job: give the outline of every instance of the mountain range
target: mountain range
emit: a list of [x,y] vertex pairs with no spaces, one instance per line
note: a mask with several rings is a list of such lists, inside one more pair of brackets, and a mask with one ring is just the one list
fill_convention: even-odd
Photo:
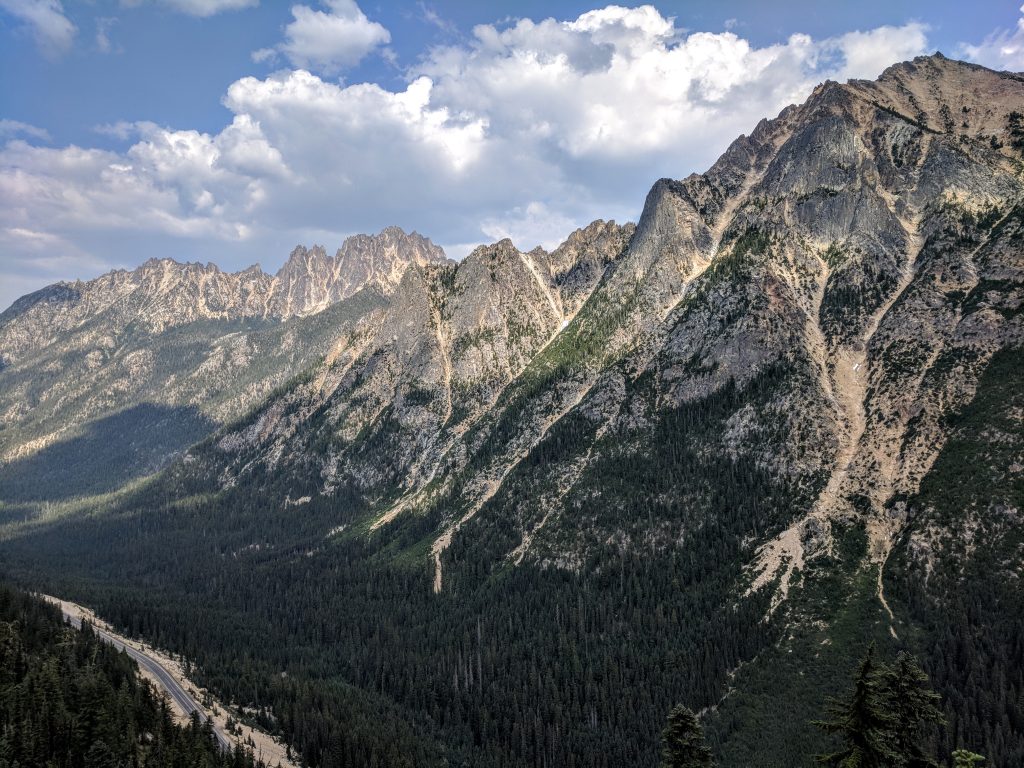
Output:
[[20,299],[0,317],[0,563],[16,577],[93,606],[110,621],[192,658],[205,683],[252,710],[312,765],[370,765],[399,743],[409,765],[654,765],[663,717],[677,700],[700,710],[722,766],[803,766],[828,744],[811,724],[868,642],[917,652],[943,697],[948,724],[928,736],[943,755],[967,745],[1000,767],[1024,764],[1023,649],[1024,359],[1024,79],[935,55],[892,66],[876,81],[829,82],[734,142],[708,172],[654,184],[637,225],[595,221],[552,250],[520,251],[509,239],[480,247],[456,263],[424,237],[394,228],[348,239],[333,258],[322,248],[296,248],[277,275],[158,260],[85,283],[61,283]]

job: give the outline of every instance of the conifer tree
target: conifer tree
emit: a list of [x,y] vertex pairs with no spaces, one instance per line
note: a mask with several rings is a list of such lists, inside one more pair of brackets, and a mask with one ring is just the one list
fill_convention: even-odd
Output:
[[905,652],[900,652],[894,665],[882,667],[881,678],[889,704],[888,710],[894,715],[894,732],[895,746],[900,760],[899,765],[909,768],[937,768],[938,764],[934,758],[927,754],[921,745],[921,731],[923,726],[930,724],[938,725],[944,723],[945,719],[938,705],[942,698],[929,687],[928,678],[913,656]]
[[678,704],[669,714],[667,726],[663,732],[662,768],[713,768],[714,764],[711,752],[704,739],[703,731],[695,714],[690,709]]
[[875,647],[873,642],[859,666],[854,679],[854,690],[849,702],[833,701],[829,708],[830,719],[815,723],[822,729],[841,738],[845,745],[837,751],[819,756],[817,761],[835,768],[889,768],[899,763],[895,734],[896,716],[891,710],[882,674],[886,669],[875,660]]

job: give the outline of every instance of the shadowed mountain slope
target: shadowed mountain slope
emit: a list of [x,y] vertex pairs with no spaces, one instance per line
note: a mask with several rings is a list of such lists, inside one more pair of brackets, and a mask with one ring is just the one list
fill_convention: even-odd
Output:
[[423,742],[449,751],[411,764],[654,766],[664,714],[678,701],[702,711],[722,766],[804,766],[829,743],[811,724],[869,642],[917,651],[949,702],[950,726],[928,735],[945,758],[956,745],[977,748],[996,766],[1016,766],[1024,756],[1019,613],[1022,410],[1018,406],[1024,289],[1024,78],[934,56],[890,67],[876,82],[823,83],[807,99],[737,139],[708,172],[654,184],[637,226],[595,221],[551,253],[519,251],[509,240],[479,248],[459,264],[413,259],[387,297],[333,325],[321,358],[186,453],[156,478],[98,507],[4,527],[0,553],[21,577],[47,580],[115,620],[192,656],[210,684],[237,701],[270,703],[279,729],[311,765],[372,764],[378,737],[362,725],[373,712],[410,723]]

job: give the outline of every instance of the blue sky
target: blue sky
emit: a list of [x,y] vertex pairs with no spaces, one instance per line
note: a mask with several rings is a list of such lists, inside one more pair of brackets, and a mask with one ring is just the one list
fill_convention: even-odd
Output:
[[705,169],[735,136],[805,95],[822,78],[875,77],[889,63],[936,50],[999,68],[1024,70],[1024,26],[1015,3],[909,2],[659,2],[651,6],[608,6],[592,2],[400,2],[225,0],[0,0],[0,309],[19,295],[60,279],[88,278],[114,267],[132,267],[153,256],[214,262],[229,270],[258,262],[273,272],[294,244],[318,242],[335,249],[346,235],[394,224],[425,233],[458,258],[474,245],[510,235],[521,248],[553,244],[594,218],[635,219],[649,185],[660,176],[680,177]]

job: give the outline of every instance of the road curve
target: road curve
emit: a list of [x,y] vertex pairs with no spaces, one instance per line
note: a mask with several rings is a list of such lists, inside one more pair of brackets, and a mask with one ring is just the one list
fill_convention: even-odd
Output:
[[[196,711],[201,722],[208,719],[203,711],[191,696],[158,661],[128,645],[118,638],[93,625],[92,629],[101,640],[128,654],[141,667],[153,675],[170,698],[180,706],[188,716]],[[228,751],[232,749],[232,744],[211,720],[214,733],[223,750]],[[81,628],[81,619],[62,607],[62,612],[70,624],[76,628]]]

